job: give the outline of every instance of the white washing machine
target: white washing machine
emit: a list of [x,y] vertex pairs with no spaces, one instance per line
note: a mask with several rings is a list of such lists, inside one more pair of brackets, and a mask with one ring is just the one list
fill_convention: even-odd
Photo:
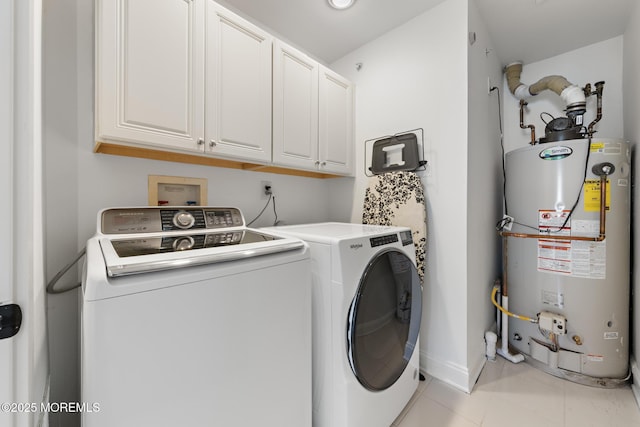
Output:
[[422,304],[422,290],[415,264],[415,252],[410,228],[338,223],[313,224],[268,228],[276,233],[300,238],[309,244],[312,262],[313,290],[313,427],[389,427],[406,405],[416,390],[419,379],[419,332]]
[[267,426],[278,427],[311,426],[311,278],[308,246],[302,241],[247,228],[239,209],[211,207],[149,208],[106,209],[98,214],[98,233],[88,241],[82,290],[81,341],[82,401],[92,410],[82,412],[83,427]]

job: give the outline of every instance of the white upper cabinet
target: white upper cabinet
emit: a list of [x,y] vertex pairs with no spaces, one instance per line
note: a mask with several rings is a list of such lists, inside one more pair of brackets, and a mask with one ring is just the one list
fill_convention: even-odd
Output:
[[353,173],[353,90],[350,82],[293,48],[277,40],[274,44],[273,109],[273,162],[280,165],[322,172],[349,175]]
[[209,0],[99,0],[98,4],[97,33],[97,101],[96,138],[100,141],[117,141],[211,154],[220,157],[267,162],[271,162],[271,104],[272,36]]
[[129,141],[202,152],[197,139],[202,138],[204,94],[203,57],[203,3],[199,1],[169,0],[106,0],[96,2],[97,59],[96,64],[96,140],[101,141],[108,140]]
[[273,161],[277,164],[313,170],[318,168],[318,75],[319,64],[304,54],[279,41],[275,41],[274,45],[273,116]]
[[202,157],[178,156],[185,153],[246,163],[283,166],[287,168],[329,174],[353,174],[353,89],[350,83],[306,55],[276,40],[268,33],[211,0],[96,0],[96,112],[95,123],[96,151],[154,158],[173,152],[173,158],[201,164]]
[[212,154],[223,157],[236,157],[264,162],[271,162],[272,82],[272,38],[269,34],[211,1],[207,0],[206,45],[206,62],[205,143],[206,150]]
[[353,174],[353,168],[353,86],[349,81],[325,67],[321,65],[320,70],[319,93],[319,163],[321,171],[344,174]]

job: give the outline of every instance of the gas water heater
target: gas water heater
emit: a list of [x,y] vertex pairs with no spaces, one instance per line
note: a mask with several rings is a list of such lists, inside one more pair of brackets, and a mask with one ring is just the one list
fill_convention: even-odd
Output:
[[[507,214],[501,224],[500,233],[503,237],[503,292],[508,298],[508,311],[510,315],[518,314],[519,320],[509,320],[508,343],[512,349],[524,354],[527,362],[551,374],[580,383],[604,387],[613,387],[627,381],[629,372],[630,264],[630,148],[627,142],[617,139],[595,137],[593,127],[602,115],[601,101],[604,82],[599,82],[592,94],[589,85],[582,92],[587,96],[598,95],[598,117],[586,128],[582,123],[585,102],[579,100],[571,106],[567,100],[567,116],[548,122],[544,137],[536,141],[532,131],[531,145],[507,153],[505,157],[505,195]],[[521,86],[507,70],[510,87]],[[521,100],[521,127],[525,128],[522,122],[522,106],[527,104]]]

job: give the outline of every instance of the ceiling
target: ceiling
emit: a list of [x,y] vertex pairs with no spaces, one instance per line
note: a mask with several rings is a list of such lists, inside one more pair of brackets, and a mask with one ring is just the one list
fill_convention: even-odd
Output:
[[[504,65],[517,60],[530,63],[620,35],[624,32],[630,12],[636,0],[470,0],[475,2],[487,25],[497,55]],[[355,6],[343,11],[337,11],[330,8],[325,0],[217,0],[222,4],[263,26],[323,62],[328,64],[418,15],[446,0],[356,0]]]
[[498,56],[504,65],[518,60],[529,63],[541,60],[623,34],[632,8],[637,0],[475,0],[488,28]]

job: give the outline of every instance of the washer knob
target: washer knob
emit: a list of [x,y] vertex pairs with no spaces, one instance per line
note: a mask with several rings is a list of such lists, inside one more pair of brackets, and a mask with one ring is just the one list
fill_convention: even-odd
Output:
[[183,210],[176,213],[173,218],[173,224],[177,227],[183,229],[187,229],[191,227],[195,223],[195,219],[193,215],[186,211]]

